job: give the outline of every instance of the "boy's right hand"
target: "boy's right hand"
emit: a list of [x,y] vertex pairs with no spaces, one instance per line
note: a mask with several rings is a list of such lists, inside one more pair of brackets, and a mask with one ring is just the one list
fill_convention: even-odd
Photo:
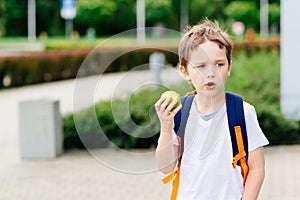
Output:
[[172,110],[175,105],[176,105],[177,101],[178,100],[173,100],[172,102],[172,97],[166,97],[168,98],[162,97],[155,103],[155,107],[158,117],[160,121],[161,127],[161,132],[168,132],[172,130],[174,126],[174,117],[179,110],[180,110],[182,106],[181,104],[173,110]]

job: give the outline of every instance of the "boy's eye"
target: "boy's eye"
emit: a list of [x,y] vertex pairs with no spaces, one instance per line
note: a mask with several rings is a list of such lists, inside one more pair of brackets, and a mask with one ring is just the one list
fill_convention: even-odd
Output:
[[224,66],[224,63],[217,63],[216,65],[217,67],[221,67]]
[[199,65],[198,65],[195,67],[199,69],[200,68],[204,68],[206,66],[203,64]]

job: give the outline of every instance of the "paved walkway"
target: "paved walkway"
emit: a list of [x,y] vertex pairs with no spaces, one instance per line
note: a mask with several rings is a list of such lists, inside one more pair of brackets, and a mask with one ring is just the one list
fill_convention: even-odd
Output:
[[[67,151],[54,159],[24,160],[20,159],[18,129],[19,123],[18,102],[25,100],[43,98],[59,99],[62,114],[74,111],[73,102],[74,80],[69,80],[52,83],[20,88],[11,90],[0,91],[0,144],[1,148],[0,155],[0,200],[38,200],[43,199],[55,200],[59,199],[68,200],[97,200],[163,200],[168,199],[171,185],[163,185],[161,181],[163,175],[155,170],[154,149],[128,153],[113,149],[103,149],[90,152],[83,150],[75,150]],[[260,197],[263,200],[293,200],[300,199],[300,174],[299,170],[300,160],[300,144],[291,146],[265,147],[266,157],[266,176]],[[120,88],[120,84],[128,86],[117,93],[122,96],[126,92],[135,90],[144,84],[151,82],[152,75],[149,71],[137,72],[129,74],[116,74],[106,75],[101,78],[102,83],[95,95],[95,100],[108,99],[113,95],[116,87]],[[178,74],[172,70],[165,70],[162,75],[164,80],[168,80],[168,84],[178,81]],[[77,80],[87,88],[92,87],[91,83],[97,83],[99,77],[94,76]],[[80,105],[76,105],[78,109],[89,106],[91,102],[85,101],[83,97]],[[125,173],[131,170],[141,172],[137,174]]]

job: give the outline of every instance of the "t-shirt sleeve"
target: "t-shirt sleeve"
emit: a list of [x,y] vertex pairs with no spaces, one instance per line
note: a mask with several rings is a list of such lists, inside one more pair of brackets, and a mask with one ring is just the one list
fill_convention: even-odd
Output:
[[248,150],[249,152],[254,150],[258,148],[269,144],[269,142],[265,136],[260,126],[258,121],[256,112],[254,107],[251,105],[247,103],[246,104],[244,107],[245,109],[245,117],[247,133],[248,141]]

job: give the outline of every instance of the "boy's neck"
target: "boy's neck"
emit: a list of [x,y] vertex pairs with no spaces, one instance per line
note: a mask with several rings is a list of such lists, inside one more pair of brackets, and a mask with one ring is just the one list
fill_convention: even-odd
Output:
[[199,112],[203,113],[204,115],[208,115],[212,113],[217,112],[224,104],[226,100],[225,99],[225,92],[223,93],[221,93],[215,96],[209,96],[198,94],[196,97],[196,106]]

